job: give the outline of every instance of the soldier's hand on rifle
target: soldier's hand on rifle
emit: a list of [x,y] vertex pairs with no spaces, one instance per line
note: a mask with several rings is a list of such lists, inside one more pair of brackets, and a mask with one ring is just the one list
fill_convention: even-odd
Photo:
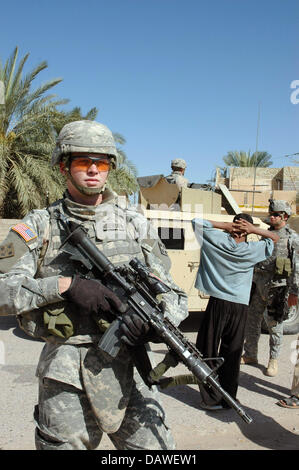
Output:
[[75,275],[70,286],[63,294],[66,299],[75,304],[80,313],[80,314],[87,315],[99,313],[100,311],[107,313],[113,308],[120,312],[124,312],[127,308],[125,306],[116,294],[105,286],[100,281],[85,279]]
[[139,315],[131,311],[129,311],[122,315],[122,322],[120,326],[121,336],[122,341],[129,346],[133,346],[143,344],[149,340],[149,332],[152,330],[150,326],[147,321],[142,320]]

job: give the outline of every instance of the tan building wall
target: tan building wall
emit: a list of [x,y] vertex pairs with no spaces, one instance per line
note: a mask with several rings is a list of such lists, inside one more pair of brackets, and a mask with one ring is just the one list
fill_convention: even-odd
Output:
[[296,191],[281,191],[278,190],[274,191],[264,191],[259,193],[257,192],[254,193],[254,201],[253,198],[253,193],[244,191],[232,191],[232,195],[238,204],[240,208],[246,208],[251,209],[254,203],[254,209],[260,211],[268,211],[269,199],[271,198],[275,199],[288,201],[292,208],[292,212],[296,214]]
[[294,190],[299,191],[299,166],[295,167],[285,167],[281,170],[283,170],[283,190]]
[[[233,167],[229,168],[228,187],[240,208],[250,208],[254,205],[255,210],[263,211],[267,211],[269,198],[287,200],[290,204],[294,213],[296,213],[296,196],[299,190],[299,167],[293,167],[273,168]],[[255,191],[253,197],[253,189]]]

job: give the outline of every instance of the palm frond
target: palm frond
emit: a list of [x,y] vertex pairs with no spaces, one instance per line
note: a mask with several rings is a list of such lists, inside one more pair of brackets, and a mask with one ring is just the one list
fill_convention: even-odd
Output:
[[11,85],[13,81],[14,72],[18,55],[18,47],[16,47],[12,55],[7,61],[4,68],[4,77],[5,86],[7,90],[7,95],[9,95],[10,91]]
[[251,155],[249,150],[249,152],[239,151],[229,151],[226,156],[222,157],[227,166],[240,167],[270,167],[272,164],[271,155],[264,151],[260,152],[256,152]]
[[[50,80],[32,90],[33,82],[40,73],[47,68],[47,62],[43,61],[23,76],[24,66],[29,56],[27,53],[18,63],[18,50],[17,46],[3,68],[0,62],[0,79],[4,82],[5,92],[5,102],[4,111],[0,117],[0,216],[5,217],[21,218],[32,209],[42,207],[61,197],[65,188],[65,181],[58,168],[52,168],[50,162],[57,135],[66,123],[84,119],[95,120],[99,110],[93,106],[84,116],[79,106],[75,107],[69,111],[59,111],[56,107],[66,104],[68,100],[59,99],[52,93],[52,89],[61,82],[61,78]],[[112,170],[109,175],[109,185],[119,194],[132,194],[139,188],[136,180],[137,168],[127,157],[122,147],[127,140],[120,134],[115,132],[114,137],[118,147],[119,161],[119,166],[117,170]]]

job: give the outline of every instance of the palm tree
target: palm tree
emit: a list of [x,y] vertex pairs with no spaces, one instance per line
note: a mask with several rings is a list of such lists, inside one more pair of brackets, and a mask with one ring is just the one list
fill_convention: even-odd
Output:
[[83,115],[80,107],[75,107],[69,111],[57,110],[56,108],[51,114],[51,119],[56,138],[57,137],[64,125],[74,121],[85,120],[93,120],[97,117],[98,111],[96,107],[92,108],[87,112],[85,116]]
[[4,85],[4,104],[0,105],[0,216],[17,218],[22,217],[31,209],[46,206],[46,195],[54,200],[61,196],[62,180],[58,171],[54,171],[49,164],[49,157],[55,141],[51,119],[51,113],[55,112],[56,106],[66,103],[68,100],[54,100],[55,95],[46,95],[49,90],[61,82],[61,78],[51,80],[32,91],[32,83],[42,70],[47,69],[47,63],[44,61],[39,64],[27,75],[23,76],[23,68],[30,54],[25,54],[17,66],[18,50],[17,46],[13,53],[3,66],[0,61],[0,80]]
[[222,157],[227,166],[238,167],[269,167],[272,166],[271,155],[264,151],[260,152],[255,152],[251,155],[249,150],[249,152],[239,151],[229,151],[226,156]]
[[119,194],[126,195],[126,196],[134,194],[139,188],[137,180],[137,169],[134,163],[128,159],[124,151],[119,145],[124,145],[126,141],[122,135],[118,133],[112,133],[117,146],[118,160],[118,168],[110,171],[108,180],[108,184],[112,190]]

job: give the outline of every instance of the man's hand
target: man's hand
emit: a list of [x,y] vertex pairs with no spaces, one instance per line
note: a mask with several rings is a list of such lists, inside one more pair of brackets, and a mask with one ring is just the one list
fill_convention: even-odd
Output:
[[210,220],[209,222],[211,223],[214,228],[218,228],[225,231],[226,232],[230,233],[234,238],[241,238],[241,237],[246,235],[246,233],[242,228],[237,222],[239,222],[239,220],[235,222],[224,222],[214,221]]
[[232,225],[234,233],[239,233],[238,237],[244,236],[250,234],[255,234],[262,237],[266,238],[270,238],[275,244],[279,239],[279,237],[275,231],[267,230],[258,227],[244,219],[241,219],[241,218],[232,223]]
[[251,233],[254,233],[255,229],[254,225],[247,221],[247,220],[241,218],[232,223],[232,232],[235,233],[237,232],[240,236],[244,236]]
[[100,282],[96,280],[92,280],[81,278],[75,275],[70,286],[63,294],[66,299],[75,304],[81,314],[86,315],[95,314],[101,311],[107,313],[113,308],[122,313],[126,310],[126,307],[115,293]]

